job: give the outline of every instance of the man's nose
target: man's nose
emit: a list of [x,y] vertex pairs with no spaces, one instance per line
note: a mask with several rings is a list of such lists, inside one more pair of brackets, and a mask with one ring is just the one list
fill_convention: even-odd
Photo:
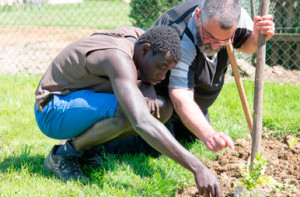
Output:
[[210,45],[214,51],[215,50],[218,48],[218,43],[216,43],[212,42],[211,44],[210,42]]

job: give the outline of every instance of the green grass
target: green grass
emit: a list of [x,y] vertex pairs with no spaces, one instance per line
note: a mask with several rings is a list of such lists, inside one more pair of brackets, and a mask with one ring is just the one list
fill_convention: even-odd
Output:
[[128,16],[130,12],[130,5],[121,1],[106,1],[102,0],[98,1],[93,0],[86,0],[81,4],[67,4],[57,5],[45,4],[42,9],[30,10],[26,11],[24,4],[20,6],[19,12],[13,5],[10,10],[2,8],[0,8],[0,25],[33,26],[52,26],[75,27],[84,27],[104,29],[112,29],[121,26],[127,26],[132,25]]
[[[299,134],[300,126],[300,86],[292,85],[281,85],[278,83],[265,83],[263,95],[264,96],[263,105],[263,127],[266,127],[272,134],[279,135],[290,134],[295,135]],[[216,130],[228,132],[230,135],[239,137],[246,132],[249,132],[242,106],[235,83],[230,83],[225,85],[225,86],[221,92],[219,97],[210,110],[210,114],[213,120],[212,124]],[[244,81],[243,84],[250,111],[253,112],[254,92],[254,83],[250,81]]]
[[[0,182],[0,196],[174,196],[177,190],[188,186],[194,183],[193,175],[181,166],[165,156],[154,158],[142,154],[133,156],[125,155],[121,156],[113,155],[105,155],[107,160],[101,169],[95,170],[88,168],[84,168],[84,172],[91,177],[88,182],[62,182],[46,171],[43,165],[44,158],[49,152],[52,146],[59,142],[43,135],[39,130],[35,122],[33,109],[34,101],[34,93],[41,76],[23,75],[0,75]],[[300,115],[299,111],[299,94],[300,90],[299,86],[273,84],[265,83],[265,95],[263,125],[278,134],[289,133],[296,134],[299,130]],[[246,121],[242,110],[235,83],[225,85],[224,89],[210,112],[212,124],[217,130],[227,132],[233,137],[240,137],[248,132]],[[198,157],[204,161],[208,158],[213,158],[217,155],[209,151],[199,142],[185,146]],[[253,101],[253,82],[245,82],[244,85],[251,110]]]

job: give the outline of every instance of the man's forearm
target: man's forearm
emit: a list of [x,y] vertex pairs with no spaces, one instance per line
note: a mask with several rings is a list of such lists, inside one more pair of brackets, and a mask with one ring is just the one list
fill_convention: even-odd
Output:
[[211,126],[205,117],[198,105],[193,101],[194,102],[187,102],[180,106],[181,107],[175,105],[174,107],[176,112],[177,113],[184,124],[192,133],[202,141],[205,142],[206,139],[215,133],[215,131]]
[[245,42],[239,49],[236,49],[244,53],[249,54],[255,53],[257,49],[257,36],[255,32],[252,32],[248,39]]
[[158,151],[174,160],[175,161],[193,173],[197,173],[204,168],[206,168],[203,163],[187,150],[174,138],[164,125],[154,118],[150,116],[143,124],[139,125],[135,128],[134,128],[141,137],[150,145]]
[[216,133],[207,120],[201,110],[197,104],[194,100],[194,94],[192,90],[185,89],[181,88],[170,88],[169,90],[169,94],[175,110],[186,127],[197,137],[204,142],[205,142],[205,140],[211,136],[215,133]]

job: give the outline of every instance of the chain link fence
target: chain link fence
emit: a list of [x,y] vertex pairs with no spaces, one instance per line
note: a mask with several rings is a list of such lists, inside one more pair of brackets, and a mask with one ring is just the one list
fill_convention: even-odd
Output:
[[[181,0],[131,0],[84,0],[0,0],[0,73],[27,73],[42,74],[45,70],[51,61],[62,48],[72,41],[92,34],[92,33],[121,26],[135,25],[146,29],[152,25],[158,16],[165,11],[183,1]],[[291,82],[296,83],[300,83],[300,33],[299,0],[270,0],[270,13],[273,15],[276,28],[276,33],[272,39],[267,42],[266,60],[267,68],[276,77],[285,78]],[[251,55],[246,55],[236,52],[236,57],[243,60],[238,60],[241,70],[248,76],[254,76],[254,68],[255,56]],[[240,0],[241,4],[248,12],[251,17],[251,4],[250,0]],[[259,12],[260,1],[254,1],[255,13]],[[291,81],[291,77],[285,74],[293,72],[293,80]]]

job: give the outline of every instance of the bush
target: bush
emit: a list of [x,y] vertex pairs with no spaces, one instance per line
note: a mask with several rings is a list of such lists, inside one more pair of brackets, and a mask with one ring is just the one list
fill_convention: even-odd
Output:
[[184,1],[185,0],[132,0],[130,4],[131,10],[129,17],[133,20],[133,25],[142,28],[146,30],[147,29],[152,26],[159,16],[170,8],[171,8]]

